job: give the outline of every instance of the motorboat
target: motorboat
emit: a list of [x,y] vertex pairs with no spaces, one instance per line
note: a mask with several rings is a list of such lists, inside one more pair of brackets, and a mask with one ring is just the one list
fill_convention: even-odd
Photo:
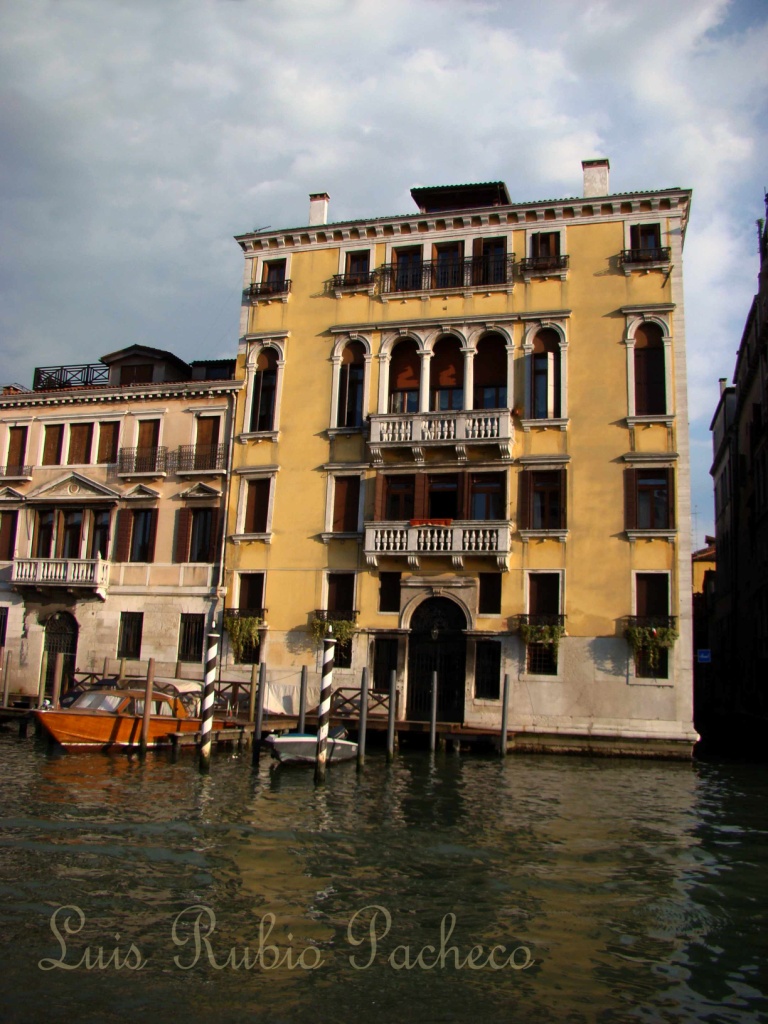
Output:
[[[282,764],[308,764],[315,765],[317,761],[317,736],[313,734],[289,733],[282,735],[268,735],[264,741],[271,749],[272,756]],[[343,738],[329,736],[327,742],[327,762],[336,763],[353,759],[357,756],[358,744]]]
[[[115,690],[93,689],[80,694],[68,708],[43,708],[33,711],[33,715],[47,733],[67,750],[78,749],[134,748],[140,746],[146,691],[137,689]],[[169,742],[170,733],[195,732],[201,730],[201,719],[189,715],[183,696],[153,691],[147,745],[153,747]],[[214,720],[213,729],[221,729],[224,723],[220,720]]]

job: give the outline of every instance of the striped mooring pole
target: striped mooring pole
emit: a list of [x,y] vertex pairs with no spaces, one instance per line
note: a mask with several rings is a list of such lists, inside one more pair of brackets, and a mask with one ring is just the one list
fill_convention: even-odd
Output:
[[320,701],[318,711],[318,725],[316,755],[315,784],[324,783],[326,774],[327,754],[327,745],[329,726],[334,662],[336,639],[331,635],[327,635],[323,641],[323,658]]
[[218,649],[219,633],[208,633],[207,640],[204,689],[202,701],[201,718],[200,760],[199,764],[201,773],[209,771],[210,767],[214,705],[214,694],[215,678]]

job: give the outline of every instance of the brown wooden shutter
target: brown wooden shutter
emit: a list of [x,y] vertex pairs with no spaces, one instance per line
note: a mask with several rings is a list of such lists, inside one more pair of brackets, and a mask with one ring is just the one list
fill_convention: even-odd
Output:
[[141,449],[150,449],[157,448],[158,444],[160,420],[145,420],[139,421],[138,440],[137,447]]
[[219,531],[220,509],[216,507],[211,509],[210,536],[209,547],[207,557],[208,562],[215,563],[219,545]]
[[518,514],[519,522],[519,528],[526,529],[531,528],[532,518],[532,502],[531,471],[527,470],[523,470],[520,474],[519,479],[519,510]]
[[117,515],[116,537],[115,548],[115,561],[120,562],[127,562],[130,557],[130,549],[133,521],[133,510],[125,508],[118,510]]
[[412,341],[404,341],[395,346],[392,355],[390,365],[390,379],[391,387],[398,389],[416,389],[419,385],[421,363],[416,343]]
[[248,481],[245,524],[244,529],[246,533],[267,533],[267,525],[271,478],[262,478]]
[[174,561],[177,563],[183,563],[189,561],[190,547],[190,538],[192,523],[192,510],[186,507],[178,510],[177,514],[176,535],[176,541],[174,553]]
[[199,446],[214,446],[218,444],[219,430],[220,421],[219,417],[199,417],[197,421],[197,429],[196,444]]
[[561,468],[558,472],[559,478],[559,487],[560,493],[559,500],[560,516],[559,529],[567,529],[567,472],[565,468]]
[[469,519],[469,513],[470,489],[468,474],[463,471],[457,475],[457,489],[456,504],[457,514],[456,518],[461,519]]
[[637,529],[638,511],[637,499],[638,471],[635,469],[628,469],[624,471],[625,493],[625,529]]
[[148,545],[147,558],[148,563],[154,562],[156,538],[157,531],[158,513],[158,509],[152,509],[150,512],[150,528]]
[[630,227],[630,249],[637,249],[641,248],[640,239],[640,225],[634,225]]
[[380,522],[384,520],[385,514],[386,488],[386,482],[387,478],[381,473],[377,473],[375,480],[374,507],[374,522]]
[[63,430],[63,425],[49,425],[45,427],[43,454],[42,465],[60,465]]
[[358,525],[358,517],[360,486],[360,481],[358,477],[338,477],[335,479],[334,494],[333,521],[332,528],[334,532],[356,532]]
[[460,350],[461,345],[457,338],[450,337],[441,339],[435,346],[433,358],[430,362],[430,381],[431,387],[456,388],[463,386],[464,374],[464,357]]
[[99,425],[99,439],[97,457],[98,464],[117,462],[118,450],[119,422],[104,422]]
[[5,561],[11,561],[14,557],[18,515],[17,511],[5,511],[0,513],[0,562]]
[[89,464],[92,445],[93,423],[79,423],[70,425],[69,447],[67,465]]
[[414,518],[419,519],[427,518],[428,514],[428,477],[426,473],[418,473],[415,478],[414,491]]
[[7,462],[7,467],[20,467],[24,465],[26,455],[27,439],[27,426],[17,427],[9,427],[9,444]]

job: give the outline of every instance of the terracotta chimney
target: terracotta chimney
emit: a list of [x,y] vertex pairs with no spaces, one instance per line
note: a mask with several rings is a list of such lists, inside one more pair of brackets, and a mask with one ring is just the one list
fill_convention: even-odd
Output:
[[322,225],[327,223],[329,196],[327,193],[310,194],[309,226]]
[[607,158],[594,159],[582,161],[583,175],[583,198],[608,196],[609,192],[609,176],[610,164]]
[[719,378],[719,383],[720,395],[723,395],[727,387],[727,378]]

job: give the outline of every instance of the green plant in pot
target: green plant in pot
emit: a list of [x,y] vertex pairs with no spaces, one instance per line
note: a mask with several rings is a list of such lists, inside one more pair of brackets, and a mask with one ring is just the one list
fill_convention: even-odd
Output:
[[647,652],[649,666],[654,670],[658,668],[661,649],[671,649],[680,635],[673,626],[629,625],[626,631],[626,637],[636,657],[643,651]]
[[565,627],[560,624],[546,624],[520,623],[520,634],[523,641],[526,645],[535,644],[544,644],[552,647],[556,656],[560,640],[565,633]]
[[259,628],[262,623],[261,618],[253,616],[224,615],[224,627],[227,631],[236,663],[241,663],[246,644],[259,645]]
[[320,618],[314,618],[310,624],[310,633],[315,643],[320,644],[329,633],[332,626],[332,635],[338,642],[340,646],[348,647],[357,629],[355,622],[351,620],[339,619],[327,620]]

